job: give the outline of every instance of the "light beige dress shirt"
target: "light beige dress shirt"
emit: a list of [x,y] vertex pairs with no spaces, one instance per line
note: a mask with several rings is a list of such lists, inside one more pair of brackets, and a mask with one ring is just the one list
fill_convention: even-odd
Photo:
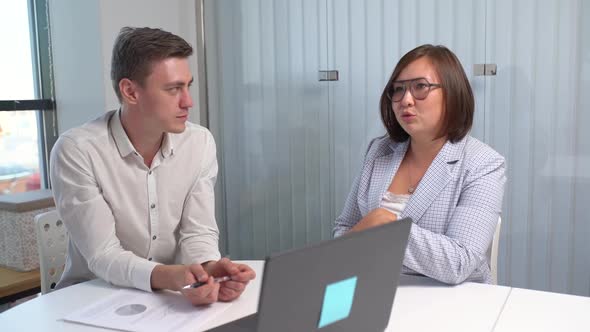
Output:
[[211,134],[206,128],[190,123],[182,134],[165,134],[160,151],[156,154],[150,169],[145,165],[142,158],[134,148],[121,124],[119,111],[112,111],[90,122],[62,134],[52,150],[50,164],[51,181],[57,209],[69,233],[68,254],[65,269],[57,288],[98,277],[116,285],[151,291],[151,272],[157,264],[183,264],[200,263],[221,258],[218,248],[219,231],[215,220],[214,197],[214,187],[218,169],[215,143]]

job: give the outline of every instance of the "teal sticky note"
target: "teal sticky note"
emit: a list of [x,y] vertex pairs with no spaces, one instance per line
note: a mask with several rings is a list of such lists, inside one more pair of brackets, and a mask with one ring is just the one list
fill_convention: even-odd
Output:
[[321,328],[325,326],[344,319],[348,317],[350,313],[354,298],[357,280],[357,276],[346,279],[327,285],[324,294],[324,296],[318,328]]

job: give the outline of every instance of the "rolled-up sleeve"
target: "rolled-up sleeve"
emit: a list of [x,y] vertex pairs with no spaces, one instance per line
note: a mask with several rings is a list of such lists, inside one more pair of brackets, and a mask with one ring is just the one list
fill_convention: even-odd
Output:
[[52,187],[57,209],[70,235],[70,239],[78,249],[88,264],[88,269],[97,276],[115,285],[151,291],[151,271],[158,264],[137,256],[132,252],[124,249],[116,235],[113,213],[104,198],[92,170],[91,157],[72,139],[62,136],[57,142],[51,153],[50,168]]
[[218,247],[219,233],[215,216],[215,201],[214,188],[218,171],[215,142],[213,137],[209,131],[205,131],[205,138],[204,151],[198,151],[195,153],[203,153],[203,157],[202,161],[200,174],[195,181],[187,198],[184,204],[180,229],[180,238],[179,242],[180,250],[180,262],[184,264],[203,263],[208,261],[220,259],[220,253]]

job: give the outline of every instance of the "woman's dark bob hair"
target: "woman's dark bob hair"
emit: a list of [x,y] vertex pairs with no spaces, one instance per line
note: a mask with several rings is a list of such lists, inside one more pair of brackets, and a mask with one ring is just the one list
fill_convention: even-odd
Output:
[[430,83],[440,83],[443,94],[444,106],[441,131],[436,138],[447,136],[448,140],[454,143],[465,137],[472,127],[474,108],[474,96],[466,75],[460,62],[453,52],[444,46],[426,44],[413,49],[401,58],[395,68],[381,96],[380,103],[380,108],[382,120],[391,139],[397,142],[402,142],[408,139],[409,135],[398,122],[395,116],[392,103],[388,96],[388,92],[391,91],[393,83],[408,65],[419,58],[426,57],[434,66],[440,81]]

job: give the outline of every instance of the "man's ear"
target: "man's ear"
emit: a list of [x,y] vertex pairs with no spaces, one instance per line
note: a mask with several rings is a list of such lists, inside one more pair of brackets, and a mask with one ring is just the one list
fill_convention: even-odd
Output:
[[122,103],[123,101],[129,104],[137,104],[138,98],[137,84],[129,79],[128,78],[124,78],[119,81],[119,90],[121,94],[122,99]]

